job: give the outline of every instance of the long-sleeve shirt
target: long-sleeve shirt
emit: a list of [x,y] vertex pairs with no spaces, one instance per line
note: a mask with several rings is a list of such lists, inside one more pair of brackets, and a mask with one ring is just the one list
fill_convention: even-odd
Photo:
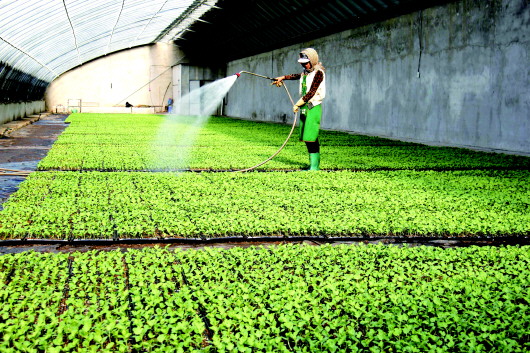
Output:
[[[322,71],[318,70],[315,74],[313,81],[309,90],[302,98],[305,102],[307,102],[316,94],[317,90],[324,79],[324,75]],[[285,75],[285,79],[288,80],[298,80],[302,77],[302,73],[299,73],[295,74]]]

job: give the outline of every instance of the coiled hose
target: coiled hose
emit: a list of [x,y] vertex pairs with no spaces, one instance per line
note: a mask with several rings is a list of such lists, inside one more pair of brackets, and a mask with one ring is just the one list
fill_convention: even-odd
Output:
[[[290,131],[287,137],[279,149],[267,159],[251,167],[244,169],[236,170],[232,170],[232,172],[245,172],[253,170],[265,164],[271,160],[279,154],[284,148],[293,134],[297,121],[297,115],[295,112],[292,126]],[[242,71],[235,75],[240,76],[241,73],[244,73],[268,79],[273,81],[276,79],[246,71]],[[294,102],[290,93],[288,89],[285,84],[282,84],[291,102],[292,106],[294,106]]]

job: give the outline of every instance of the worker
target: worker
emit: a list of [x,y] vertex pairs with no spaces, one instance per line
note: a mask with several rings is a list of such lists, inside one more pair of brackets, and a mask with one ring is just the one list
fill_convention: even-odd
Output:
[[300,141],[305,141],[309,155],[309,170],[319,170],[320,162],[320,146],[318,138],[319,134],[322,111],[321,103],[325,97],[325,79],[324,68],[319,59],[317,51],[311,47],[300,51],[298,61],[304,69],[302,73],[287,75],[275,78],[273,84],[281,88],[283,80],[300,80],[299,90],[301,97],[292,108],[295,113],[300,112]]

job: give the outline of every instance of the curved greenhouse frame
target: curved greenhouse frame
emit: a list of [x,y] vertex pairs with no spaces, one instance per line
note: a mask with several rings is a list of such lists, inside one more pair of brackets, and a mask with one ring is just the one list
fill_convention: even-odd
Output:
[[66,71],[99,57],[118,51],[163,40],[171,40],[193,23],[194,13],[202,14],[215,4],[216,0],[110,0],[94,0],[90,1],[74,0],[51,1],[47,0],[5,0],[0,3],[0,89],[2,102],[17,102],[42,98],[46,86],[54,79]]

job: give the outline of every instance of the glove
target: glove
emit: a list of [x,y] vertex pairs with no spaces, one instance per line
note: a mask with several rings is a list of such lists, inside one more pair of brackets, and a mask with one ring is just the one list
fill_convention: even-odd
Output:
[[271,85],[277,85],[275,86],[279,87],[283,86],[283,84],[282,80],[279,80],[279,78],[275,78],[275,81],[272,82]]
[[301,98],[293,107],[293,112],[296,113],[298,112],[300,107],[306,104],[306,102]]

